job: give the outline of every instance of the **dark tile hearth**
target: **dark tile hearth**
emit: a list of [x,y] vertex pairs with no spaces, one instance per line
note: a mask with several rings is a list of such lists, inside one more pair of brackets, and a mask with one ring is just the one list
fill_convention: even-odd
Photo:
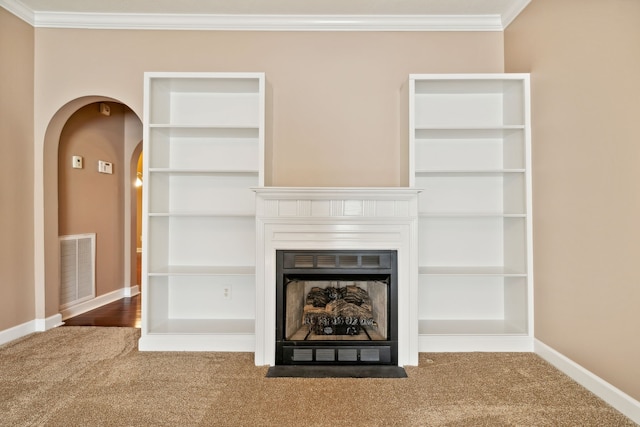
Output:
[[408,378],[404,368],[397,366],[371,365],[347,366],[340,366],[330,365],[326,366],[316,365],[311,366],[297,365],[277,365],[269,368],[266,377],[271,378],[280,378],[284,377],[297,378]]

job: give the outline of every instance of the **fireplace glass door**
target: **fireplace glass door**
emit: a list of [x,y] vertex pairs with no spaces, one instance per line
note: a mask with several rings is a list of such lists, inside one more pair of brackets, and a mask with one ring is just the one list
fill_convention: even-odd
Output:
[[397,264],[395,251],[277,251],[277,287],[276,364],[394,364],[397,360]]

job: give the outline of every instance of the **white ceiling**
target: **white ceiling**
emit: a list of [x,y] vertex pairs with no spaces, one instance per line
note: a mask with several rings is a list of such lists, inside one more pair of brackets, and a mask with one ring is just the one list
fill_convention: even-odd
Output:
[[[204,18],[216,18],[212,22],[219,23],[225,17],[238,24],[240,18],[262,20],[276,16],[280,18],[280,22],[291,22],[292,17],[297,17],[296,24],[311,23],[330,19],[342,25],[351,22],[401,25],[410,24],[407,28],[378,28],[383,29],[431,30],[438,29],[452,30],[461,29],[473,29],[474,25],[486,26],[485,30],[502,30],[526,7],[530,0],[0,0],[0,5],[35,26],[62,27],[100,27],[155,28],[170,23],[175,26],[179,21],[186,25],[189,21],[204,24]],[[421,25],[428,27],[435,24],[434,28],[417,28]],[[375,29],[363,27],[354,29]],[[326,28],[308,28],[313,29],[330,29]]]

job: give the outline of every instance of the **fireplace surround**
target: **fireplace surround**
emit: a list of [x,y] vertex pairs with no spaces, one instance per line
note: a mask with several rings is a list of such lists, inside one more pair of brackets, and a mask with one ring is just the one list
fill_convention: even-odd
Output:
[[397,275],[397,320],[395,330],[397,341],[397,357],[389,358],[388,363],[400,366],[418,364],[418,340],[417,198],[418,190],[407,188],[316,188],[261,187],[256,189],[256,227],[257,240],[256,263],[256,289],[255,364],[276,366],[277,352],[277,255],[278,251],[391,251],[396,255]]

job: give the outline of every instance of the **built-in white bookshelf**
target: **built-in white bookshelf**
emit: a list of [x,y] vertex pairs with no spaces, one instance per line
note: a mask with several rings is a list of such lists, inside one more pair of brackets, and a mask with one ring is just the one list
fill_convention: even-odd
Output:
[[409,81],[410,186],[422,189],[419,198],[419,338],[421,351],[532,350],[533,324],[533,292],[531,224],[530,98],[528,74],[519,74],[411,75]]
[[139,346],[140,350],[208,350],[249,351],[254,349],[255,301],[255,194],[252,189],[263,186],[265,81],[263,73],[179,73],[145,72],[143,205],[142,332]]

